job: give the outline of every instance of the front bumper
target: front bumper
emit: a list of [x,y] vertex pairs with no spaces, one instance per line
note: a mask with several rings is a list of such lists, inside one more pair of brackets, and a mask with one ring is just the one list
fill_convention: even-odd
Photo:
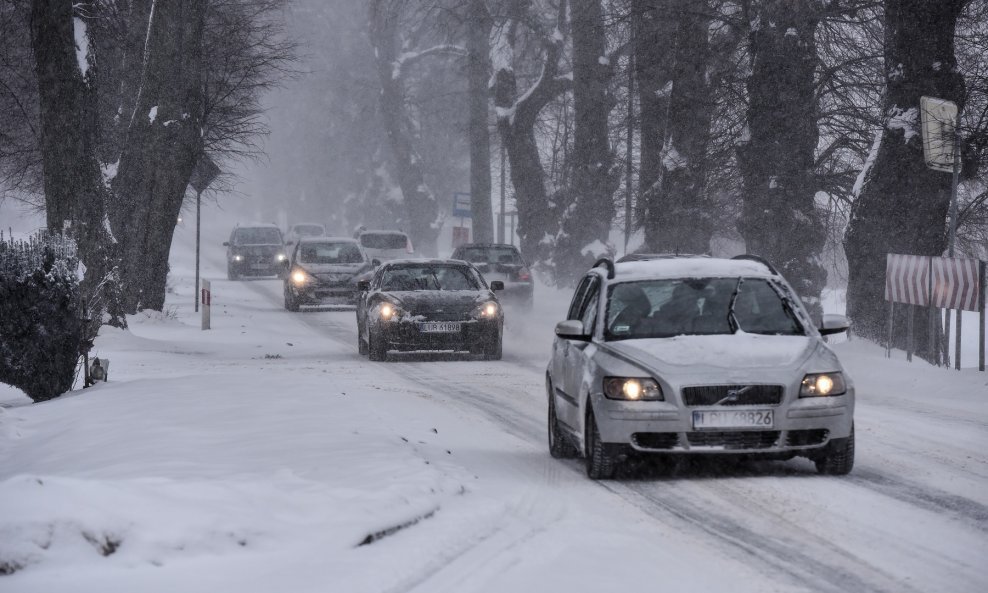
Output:
[[[633,402],[610,400],[596,393],[591,398],[602,442],[624,444],[637,451],[655,453],[799,454],[812,455],[814,451],[825,448],[831,440],[848,437],[851,432],[855,393],[850,387],[847,393],[840,396],[802,399],[786,397],[780,404],[769,405],[717,406],[683,406],[680,401]],[[698,429],[693,426],[693,411],[749,411],[772,409],[775,418],[771,427]]]
[[300,305],[355,305],[359,294],[354,283],[346,283],[334,284],[330,283],[308,284],[301,287],[292,283],[290,289]]
[[473,319],[460,321],[460,331],[448,333],[432,333],[420,331],[418,321],[398,320],[378,323],[376,329],[388,350],[411,351],[443,350],[466,351],[485,347],[498,341],[501,333],[501,319]]

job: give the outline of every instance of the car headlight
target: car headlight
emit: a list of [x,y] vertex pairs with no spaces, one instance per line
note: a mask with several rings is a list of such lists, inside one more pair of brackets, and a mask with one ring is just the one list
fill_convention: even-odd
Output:
[[297,269],[291,274],[291,278],[294,284],[301,285],[307,283],[310,279],[308,274],[302,270]]
[[802,379],[800,390],[800,397],[836,396],[844,394],[847,390],[846,385],[841,372],[831,372],[829,373],[822,373],[808,374]]
[[475,316],[479,318],[495,318],[499,311],[499,307],[497,303],[493,301],[488,301],[478,307],[475,312]]
[[381,320],[388,321],[396,319],[401,316],[401,312],[400,308],[393,304],[388,302],[382,302],[377,308],[377,313]]
[[238,254],[233,256],[233,260],[239,262],[239,261],[243,261],[243,256]]
[[651,401],[664,400],[662,389],[654,379],[646,378],[606,377],[603,382],[604,395],[609,399],[635,401]]
[[280,253],[276,255],[276,260],[279,262],[284,262],[287,258],[285,254],[284,253]]

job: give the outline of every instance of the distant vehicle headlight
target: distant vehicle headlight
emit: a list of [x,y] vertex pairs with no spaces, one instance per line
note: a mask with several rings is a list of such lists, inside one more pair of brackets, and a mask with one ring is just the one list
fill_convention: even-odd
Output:
[[292,273],[291,278],[294,284],[299,285],[304,284],[309,281],[309,275],[301,270],[296,270]]
[[281,253],[280,253],[276,255],[276,260],[279,262],[283,262],[287,259],[285,254]]
[[233,260],[239,262],[239,261],[243,261],[243,256],[238,254],[233,256]]
[[653,401],[664,400],[662,389],[654,379],[646,378],[606,377],[603,382],[604,395],[609,399],[635,401]]
[[479,306],[475,312],[475,316],[479,318],[493,318],[498,314],[499,308],[498,304],[493,301],[488,301]]
[[803,378],[800,389],[800,397],[808,397],[835,396],[844,394],[847,390],[846,385],[841,372],[833,372],[829,373],[824,373],[808,374]]

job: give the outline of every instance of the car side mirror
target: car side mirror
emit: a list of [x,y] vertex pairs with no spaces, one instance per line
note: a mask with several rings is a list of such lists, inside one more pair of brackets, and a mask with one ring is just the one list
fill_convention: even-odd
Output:
[[228,246],[231,244],[227,241],[222,243],[223,246]]
[[285,244],[286,246],[290,246],[294,244],[295,242],[296,241],[288,240],[290,241],[286,241]]
[[379,259],[375,258],[376,259],[372,259],[371,263],[375,268],[381,265],[381,261]]
[[490,283],[490,287],[492,291],[503,291],[505,288],[503,281],[495,280]]
[[555,334],[560,338],[569,340],[584,341],[590,341],[591,336],[584,331],[583,324],[581,320],[566,320],[558,323],[555,328]]
[[844,315],[834,314],[824,314],[822,320],[820,327],[818,328],[820,335],[830,335],[840,333],[848,330],[850,326],[850,322]]
[[370,280],[359,280],[357,283],[357,289],[361,292],[367,292],[370,288]]

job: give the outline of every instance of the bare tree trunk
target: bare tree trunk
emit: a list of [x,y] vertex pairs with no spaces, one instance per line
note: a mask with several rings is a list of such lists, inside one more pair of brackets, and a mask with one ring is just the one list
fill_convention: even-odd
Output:
[[494,49],[499,57],[495,61],[494,84],[494,96],[499,134],[506,151],[510,167],[510,173],[518,215],[518,232],[522,252],[528,261],[538,261],[547,256],[545,237],[548,231],[557,227],[557,211],[549,202],[545,185],[545,174],[541,162],[534,128],[541,110],[571,85],[571,80],[557,75],[564,42],[566,0],[560,0],[556,28],[560,33],[547,40],[544,60],[538,81],[519,98],[515,73],[509,61],[514,52],[514,38],[513,29],[525,13],[522,0],[515,0],[512,6],[512,26]]
[[83,296],[93,309],[96,325],[86,330],[94,336],[104,310],[110,313],[110,322],[124,327],[126,320],[119,314],[117,285],[112,274],[116,266],[115,250],[106,219],[108,195],[97,160],[98,132],[95,108],[95,93],[89,84],[94,78],[89,70],[96,61],[91,59],[85,63],[86,73],[77,58],[73,18],[73,2],[66,0],[33,0],[31,8],[31,34],[39,89],[41,125],[40,138],[48,231],[56,234],[66,232],[76,239],[86,272],[81,288]]
[[568,193],[572,201],[565,208],[562,220],[562,229],[556,247],[557,276],[565,281],[571,281],[579,277],[602,251],[593,247],[595,241],[606,244],[615,213],[613,195],[620,178],[612,168],[613,155],[610,150],[608,135],[608,115],[614,104],[607,91],[613,71],[606,54],[604,20],[600,0],[574,0],[572,7],[574,119],[573,180]]
[[488,123],[488,107],[490,92],[488,86],[490,75],[489,41],[492,24],[491,17],[487,10],[484,0],[470,0],[468,8],[467,56],[469,108],[470,180],[473,241],[491,244],[494,240],[491,199],[490,137]]
[[818,0],[770,0],[757,5],[751,18],[761,26],[753,26],[750,33],[751,73],[747,81],[749,100],[747,123],[749,139],[736,151],[743,178],[743,208],[739,228],[749,252],[766,258],[785,275],[817,320],[822,313],[820,296],[828,275],[819,259],[826,239],[825,225],[815,205],[815,195],[819,188],[815,174],[815,152],[818,142],[818,106],[815,91],[815,75],[818,63],[815,35],[822,5]]
[[409,224],[409,232],[417,250],[426,255],[435,255],[437,251],[437,239],[442,222],[439,216],[436,198],[424,181],[420,156],[413,146],[414,128],[405,107],[404,90],[398,66],[398,17],[402,0],[373,0],[370,4],[369,17],[371,42],[375,50],[376,61],[381,88],[380,101],[382,118],[390,143],[394,159],[398,183],[401,189]]
[[652,187],[646,228],[646,239],[649,249],[658,252],[708,253],[713,232],[710,209],[705,192],[707,149],[709,144],[713,102],[709,81],[710,53],[708,38],[709,18],[703,14],[703,6],[689,0],[674,0],[673,5],[677,22],[666,134],[661,156],[662,175],[658,188]]
[[[965,4],[965,0],[885,0],[885,69],[886,73],[885,124],[877,151],[863,175],[864,185],[854,205],[845,245],[849,266],[848,311],[857,333],[873,340],[882,340],[887,324],[887,305],[884,300],[886,254],[941,255],[946,247],[945,223],[949,204],[950,174],[930,170],[924,165],[920,129],[919,97],[926,95],[954,101],[963,108],[964,80],[957,70],[954,42],[957,20]],[[917,351],[924,357],[935,356],[926,323],[917,323]]]
[[659,239],[655,236],[663,225],[661,195],[657,184],[662,177],[662,150],[667,131],[669,111],[669,98],[672,88],[673,53],[676,27],[676,21],[670,14],[670,0],[632,0],[632,25],[635,29],[634,36],[635,65],[640,109],[640,151],[639,190],[641,194],[639,221],[645,227],[646,245],[652,245]]
[[112,219],[123,248],[125,305],[129,312],[145,309],[161,310],[164,306],[169,254],[173,233],[191,174],[202,151],[202,40],[206,4],[205,0],[174,0],[154,3],[150,12],[140,86],[113,186],[118,202]]

